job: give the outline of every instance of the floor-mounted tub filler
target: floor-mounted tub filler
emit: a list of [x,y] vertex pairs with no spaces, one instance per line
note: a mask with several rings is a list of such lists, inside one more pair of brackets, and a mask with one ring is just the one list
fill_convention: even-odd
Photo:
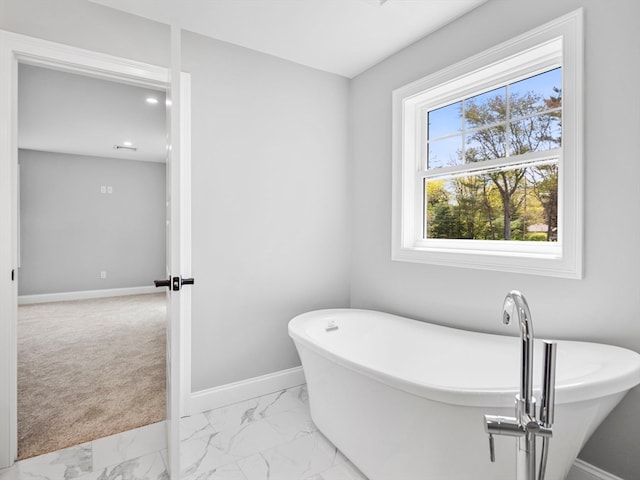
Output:
[[[529,307],[527,301],[519,291],[514,290],[507,295],[503,304],[503,324],[509,325],[515,315],[518,323],[520,335],[520,372],[519,391],[515,398],[515,417],[508,417],[497,415],[485,415],[485,430],[489,436],[490,460],[495,463],[495,452],[494,435],[508,436],[517,438],[516,459],[516,480],[545,480],[549,449],[549,442],[553,434],[553,424],[555,409],[555,376],[557,348],[557,342],[544,341],[544,358],[542,370],[539,417],[533,390],[533,351],[534,343],[533,324]],[[542,447],[539,466],[537,462],[536,449],[538,437],[542,438]]]
[[[515,480],[516,466],[514,438],[494,434],[495,462],[489,458],[485,415],[511,417],[514,413],[514,397],[519,391],[521,341],[512,337],[478,333],[439,326],[379,312],[353,309],[333,309],[309,312],[295,317],[289,324],[289,332],[299,352],[308,385],[311,415],[315,425],[371,480],[412,480],[435,479],[460,480]],[[629,390],[640,383],[640,355],[627,349],[594,343],[558,341],[555,379],[555,409],[545,479],[564,480],[586,440]],[[535,340],[532,352],[536,360],[532,372],[534,396],[539,398],[542,373],[543,343]]]

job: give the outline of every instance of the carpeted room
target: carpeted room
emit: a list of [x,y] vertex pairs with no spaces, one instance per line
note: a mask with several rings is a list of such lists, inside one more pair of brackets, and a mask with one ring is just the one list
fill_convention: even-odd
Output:
[[165,416],[165,302],[163,293],[22,305],[18,310],[18,452],[21,459],[57,450],[164,420]]
[[[164,276],[165,265],[165,110],[144,100],[153,96],[164,105],[164,93],[22,64],[19,75],[20,246],[18,329],[18,456],[23,459],[159,421],[165,419],[165,310],[165,294],[152,288],[153,280]],[[146,134],[130,138],[126,134],[142,123]],[[137,143],[130,150],[113,147],[130,141]]]

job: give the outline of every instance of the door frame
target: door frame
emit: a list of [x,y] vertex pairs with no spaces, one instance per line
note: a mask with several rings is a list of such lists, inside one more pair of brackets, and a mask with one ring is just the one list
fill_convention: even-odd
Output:
[[[10,467],[17,459],[17,343],[18,199],[18,125],[17,121],[18,65],[22,63],[65,71],[138,86],[163,90],[171,94],[180,111],[171,113],[171,119],[179,118],[179,125],[172,125],[171,132],[179,134],[178,149],[171,151],[171,162],[180,182],[172,182],[167,194],[172,200],[170,231],[171,237],[180,239],[180,272],[171,272],[177,276],[191,276],[191,231],[190,168],[191,127],[190,123],[191,93],[190,75],[183,72],[174,72],[166,68],[5,31],[0,30],[0,468]],[[178,342],[169,341],[167,353],[170,359],[178,359],[179,366],[172,365],[173,375],[179,377],[178,382],[171,381],[167,399],[179,399],[180,416],[185,414],[191,390],[191,357],[190,353],[191,295],[186,288],[179,302],[179,315],[172,315],[168,324]],[[171,92],[172,79],[178,73],[178,92]]]

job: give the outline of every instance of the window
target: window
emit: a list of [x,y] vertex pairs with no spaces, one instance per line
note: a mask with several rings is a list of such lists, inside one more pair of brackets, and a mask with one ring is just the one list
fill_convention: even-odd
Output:
[[425,153],[424,164],[419,175],[423,181],[424,238],[469,239],[537,241],[557,241],[558,165],[561,154],[562,124],[561,88],[562,84],[561,67],[552,65],[551,69],[447,105],[432,109],[421,115],[420,123],[425,126]]
[[581,278],[582,225],[581,96],[581,11],[577,11],[488,51],[394,91],[393,247],[392,258],[398,260],[577,278]]

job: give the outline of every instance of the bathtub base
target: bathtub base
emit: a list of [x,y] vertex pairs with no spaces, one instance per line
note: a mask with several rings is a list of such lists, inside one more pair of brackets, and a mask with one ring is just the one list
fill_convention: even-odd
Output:
[[[516,441],[513,437],[495,437],[496,463],[490,463],[488,440],[483,424],[483,414],[513,416],[515,409],[502,407],[475,407],[445,404],[392,388],[379,381],[329,361],[315,352],[297,345],[307,381],[312,419],[321,432],[333,443],[371,480],[422,480],[436,479],[459,480],[513,480],[515,476]],[[602,398],[558,406],[550,448],[547,480],[562,480],[566,477],[582,446],[600,423],[624,396],[623,392]]]

